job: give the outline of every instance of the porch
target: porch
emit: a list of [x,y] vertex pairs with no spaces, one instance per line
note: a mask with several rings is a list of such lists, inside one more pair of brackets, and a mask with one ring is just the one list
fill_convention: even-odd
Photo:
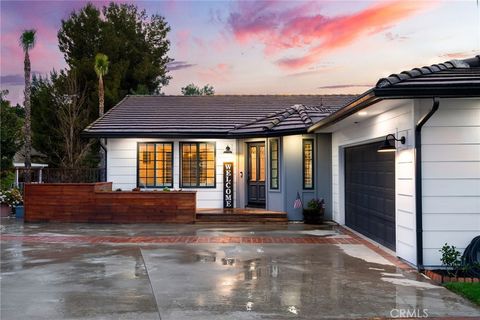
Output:
[[231,209],[215,208],[201,208],[203,209],[196,208],[195,223],[288,223],[287,212],[273,211],[257,208],[235,208]]

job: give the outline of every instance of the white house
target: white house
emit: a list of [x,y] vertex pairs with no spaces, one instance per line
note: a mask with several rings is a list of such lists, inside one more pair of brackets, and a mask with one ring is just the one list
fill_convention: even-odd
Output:
[[350,95],[308,95],[218,96],[128,96],[84,131],[85,136],[105,138],[107,154],[107,181],[113,181],[113,188],[128,190],[138,187],[144,189],[160,189],[167,188],[197,190],[197,208],[224,208],[224,163],[233,162],[233,208],[258,207],[274,211],[287,212],[289,220],[302,220],[302,209],[292,207],[298,193],[304,203],[315,197],[330,198],[330,169],[328,165],[331,147],[330,134],[320,135],[306,132],[310,126],[336,111],[343,105],[355,97]]
[[[332,134],[332,187],[333,219],[392,249],[398,257],[420,267],[432,267],[440,264],[440,248],[447,243],[463,250],[480,232],[480,55],[474,58],[461,61],[453,61],[403,72],[379,80],[376,86],[345,106],[337,112],[313,125],[308,132]],[[390,148],[392,152],[375,152],[388,136],[388,141],[396,148]]]
[[[312,198],[325,198],[327,217],[360,233],[393,251],[399,257],[420,268],[439,265],[439,249],[446,242],[463,250],[473,237],[480,234],[480,56],[460,61],[456,60],[403,72],[379,80],[376,86],[359,96],[337,95],[234,96],[129,96],[83,131],[86,137],[104,138],[107,155],[107,180],[113,182],[114,188],[129,190],[134,188],[151,189],[171,188],[197,190],[197,208],[257,207],[288,213],[289,220],[302,220],[302,211],[292,206],[299,195],[304,205]],[[224,171],[226,163],[233,165],[233,197],[233,203],[225,203]]]

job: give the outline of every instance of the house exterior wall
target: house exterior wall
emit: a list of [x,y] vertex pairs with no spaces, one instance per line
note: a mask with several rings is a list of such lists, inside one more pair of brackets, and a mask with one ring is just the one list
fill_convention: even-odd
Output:
[[[480,234],[480,99],[440,99],[439,109],[424,126],[422,132],[422,139],[423,233],[423,253],[425,266],[434,266],[440,264],[440,255],[439,250],[445,243],[456,246],[462,252],[473,238]],[[417,120],[432,108],[432,99],[415,100]]]
[[[317,197],[317,183],[318,179],[314,176],[315,182],[313,190],[303,190],[302,169],[303,169],[302,158],[302,139],[314,139],[317,137],[313,134],[306,135],[292,135],[280,137],[241,139],[237,141],[239,172],[243,173],[243,178],[239,177],[242,185],[238,187],[239,190],[237,203],[239,207],[246,207],[247,159],[247,151],[246,147],[248,142],[264,142],[266,147],[266,209],[269,210],[287,212],[289,220],[303,220],[302,208],[296,209],[292,207],[298,191],[305,206],[310,199]],[[280,151],[280,177],[278,189],[271,189],[270,182],[270,142],[274,139],[278,139]],[[317,159],[319,147],[326,148],[329,154],[330,144],[328,140],[327,143],[315,144],[314,155],[314,173],[318,178]]]
[[[315,139],[315,135],[306,135],[295,135],[283,137],[283,151],[282,149],[284,171],[283,190],[283,198],[285,209],[288,215],[288,220],[303,220],[303,214],[301,208],[294,209],[293,204],[297,196],[297,192],[299,193],[303,204],[305,207],[309,200],[316,197],[316,189],[310,190],[303,189],[303,160],[302,156],[303,154],[302,139]],[[317,188],[317,180],[315,176],[317,170],[317,146],[314,142],[314,187]]]
[[[236,149],[237,145],[235,139],[141,139],[126,138],[122,139],[107,139],[107,181],[113,181],[113,190],[120,188],[123,190],[130,190],[137,187],[137,144],[140,142],[174,142],[174,168],[173,176],[175,189],[180,189],[179,146],[179,142],[199,141],[216,143],[216,188],[188,188],[188,190],[193,190],[197,191],[197,208],[223,208],[223,162],[233,161],[235,163],[234,168],[234,179],[238,182],[238,170],[237,165],[238,161],[235,156],[238,153]],[[234,156],[229,156],[223,153],[227,144],[231,149]],[[234,190],[234,200],[237,196],[238,188],[236,183]]]
[[336,125],[332,130],[332,209],[333,219],[341,224],[345,224],[345,213],[344,196],[345,192],[344,179],[344,151],[346,147],[384,140],[387,134],[392,133],[398,137],[405,136],[407,140],[405,145],[397,145],[395,168],[396,175],[395,179],[396,207],[395,217],[396,223],[396,255],[415,265],[416,262],[415,201],[415,177],[414,154],[414,104],[412,100],[384,100],[375,104],[376,114],[363,120],[357,116],[357,121],[352,120],[353,115],[349,120]]
[[[310,199],[317,197],[326,199],[326,216],[329,220],[332,216],[331,203],[331,134],[306,134],[267,138],[235,139],[144,139],[122,138],[107,140],[107,181],[112,181],[114,189],[130,190],[137,187],[137,143],[142,142],[174,142],[174,164],[173,176],[175,189],[180,188],[179,147],[180,142],[199,141],[216,142],[216,188],[187,188],[197,191],[197,208],[223,208],[223,161],[234,161],[234,197],[235,207],[242,208],[247,205],[247,142],[264,142],[266,149],[266,210],[281,211],[287,212],[289,220],[303,220],[302,208],[294,209],[293,205],[298,191],[305,207]],[[314,139],[314,190],[303,189],[303,148],[302,143],[303,139]],[[270,182],[270,144],[273,139],[279,139],[279,170],[280,176],[278,189],[271,189]],[[234,155],[228,156],[223,153],[227,144],[231,149]]]
[[332,142],[332,138],[330,133],[316,134],[316,157],[317,161],[316,170],[316,189],[317,197],[325,200],[325,219],[332,220],[333,216],[332,210],[333,206],[332,189],[332,150],[331,146]]

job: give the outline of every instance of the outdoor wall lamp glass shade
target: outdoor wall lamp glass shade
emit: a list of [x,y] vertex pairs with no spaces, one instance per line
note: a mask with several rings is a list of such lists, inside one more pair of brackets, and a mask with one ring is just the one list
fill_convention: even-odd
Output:
[[392,137],[393,140],[401,142],[401,144],[405,144],[406,140],[407,139],[403,136],[399,139],[398,139],[392,134],[388,134],[385,139],[381,146],[378,148],[377,152],[395,152],[396,150],[396,148],[394,144],[392,145],[390,142],[389,137]]
[[227,154],[232,154],[232,152],[229,146],[227,145],[224,152],[222,153]]

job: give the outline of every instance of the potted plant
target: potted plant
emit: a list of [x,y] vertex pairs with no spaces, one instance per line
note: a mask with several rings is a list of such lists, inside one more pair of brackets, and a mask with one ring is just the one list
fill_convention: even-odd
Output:
[[324,199],[322,199],[315,198],[310,200],[307,204],[307,208],[303,208],[304,223],[311,224],[319,224],[323,223],[324,209],[325,204]]
[[13,188],[8,190],[2,191],[0,192],[1,210],[1,215],[2,217],[9,216],[12,212],[12,208],[14,207],[21,206],[21,211],[23,215],[22,197],[21,192],[17,189]]
[[7,202],[6,191],[2,191],[4,190],[0,191],[0,201],[1,205],[0,210],[0,216],[2,217],[6,217],[10,215],[11,213],[11,208],[9,204]]

